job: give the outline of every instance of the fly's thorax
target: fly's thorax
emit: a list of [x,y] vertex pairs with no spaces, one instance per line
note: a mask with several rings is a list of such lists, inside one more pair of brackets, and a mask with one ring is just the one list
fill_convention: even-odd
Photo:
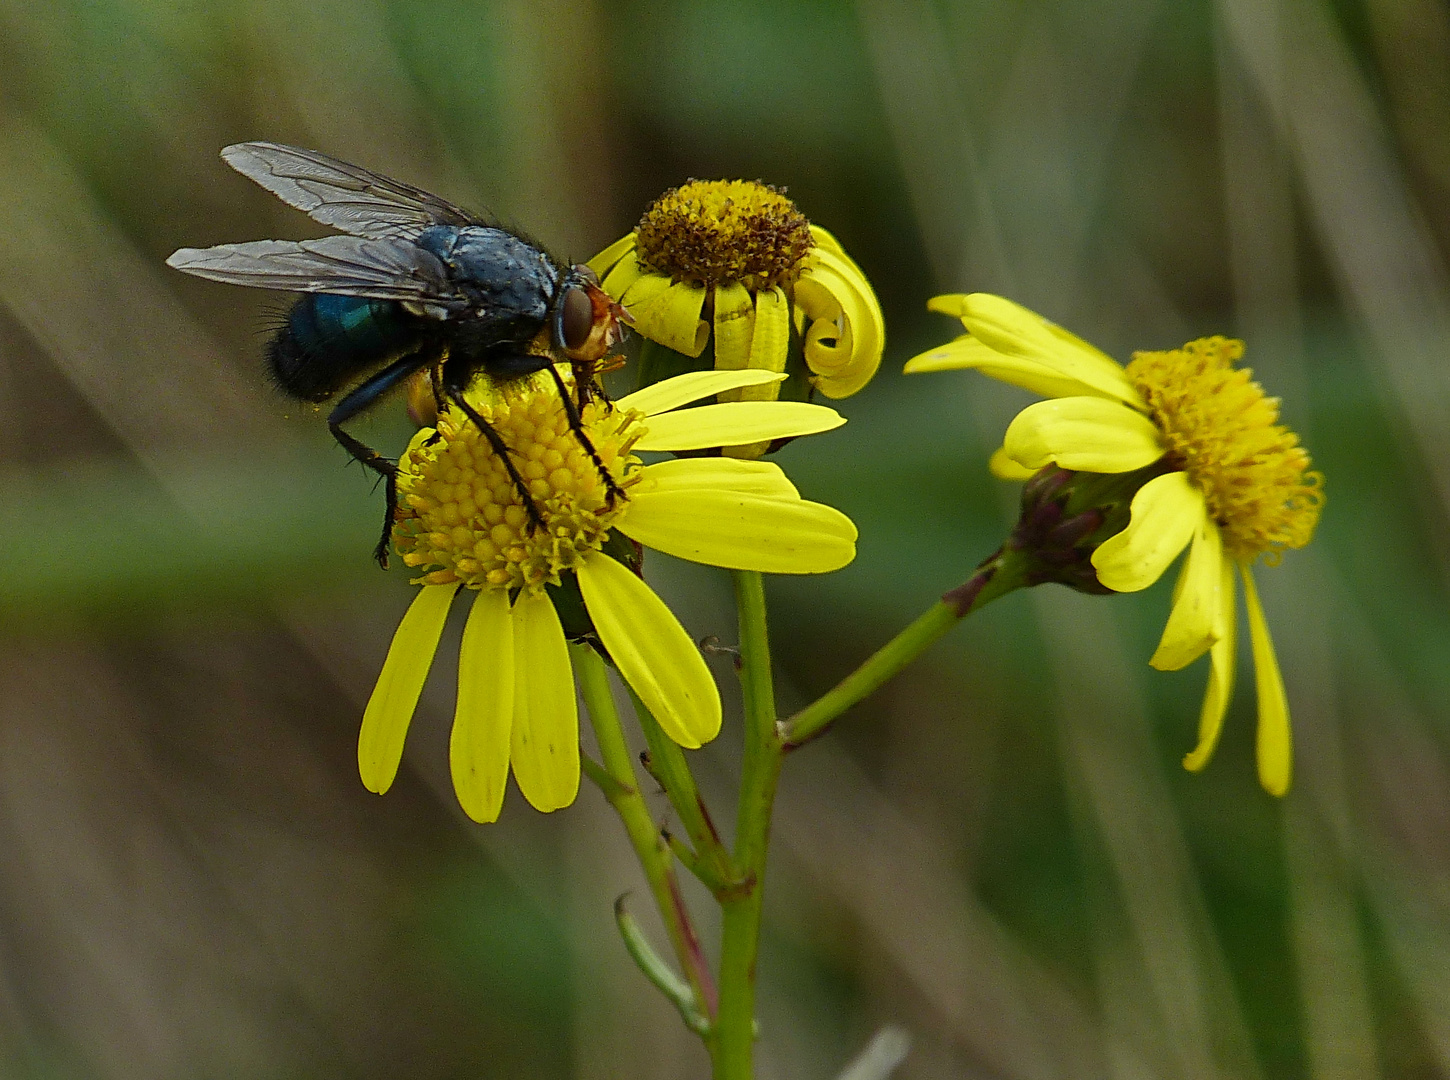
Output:
[[449,280],[473,300],[477,318],[510,320],[528,319],[542,324],[559,287],[560,271],[549,256],[538,248],[508,231],[490,226],[434,226],[419,235],[417,245],[437,256],[447,269]]
[[532,525],[524,502],[502,461],[479,428],[456,410],[444,410],[434,431],[419,432],[399,466],[400,507],[393,531],[394,542],[406,565],[426,571],[421,582],[432,584],[459,582],[471,588],[539,589],[556,584],[590,552],[604,547],[643,465],[630,451],[644,432],[641,414],[594,400],[582,410],[583,427],[605,468],[625,495],[610,504],[604,478],[574,434],[551,376],[544,373],[511,383],[480,386],[469,393],[470,402],[501,437],[541,517],[542,527]]

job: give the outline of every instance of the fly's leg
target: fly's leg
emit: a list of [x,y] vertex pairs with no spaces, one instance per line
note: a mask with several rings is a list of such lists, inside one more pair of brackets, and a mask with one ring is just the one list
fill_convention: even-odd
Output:
[[405,355],[381,370],[343,397],[329,415],[328,424],[333,437],[357,461],[380,476],[384,481],[386,505],[382,534],[373,554],[382,569],[388,568],[388,549],[397,507],[397,465],[343,430],[341,426],[374,403],[381,397],[431,360],[430,356],[419,351]]
[[[624,496],[613,476],[605,466],[600,456],[583,428],[581,409],[569,392],[557,367],[551,364],[548,369],[554,379],[565,409],[570,429],[580,445],[589,456],[606,488],[606,506],[612,510],[616,501]],[[582,388],[586,384],[581,380],[576,380]]]
[[493,451],[502,461],[527,513],[530,530],[544,529],[544,522],[542,516],[526,484],[513,460],[511,452],[495,429],[464,399],[461,391],[454,389],[450,391],[450,402],[464,413],[484,435]]

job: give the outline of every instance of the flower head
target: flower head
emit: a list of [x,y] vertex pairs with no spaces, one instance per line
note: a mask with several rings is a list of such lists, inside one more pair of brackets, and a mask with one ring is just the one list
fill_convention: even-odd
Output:
[[[526,503],[492,441],[468,418],[444,408],[435,428],[418,431],[398,467],[400,505],[393,536],[405,564],[422,570],[419,593],[401,622],[363,720],[358,759],[365,786],[381,794],[395,778],[407,729],[453,599],[461,587],[475,594],[463,635],[450,761],[459,803],[478,822],[497,819],[510,766],[524,797],[541,811],[570,805],[579,783],[578,716],[565,634],[596,639],[675,743],[694,748],[716,736],[722,719],[718,692],[698,650],[670,610],[638,575],[636,559],[616,557],[631,541],[687,559],[724,567],[794,574],[838,569],[854,557],[855,528],[843,514],[804,499],[775,464],[718,457],[679,458],[645,465],[636,452],[702,449],[751,440],[793,437],[828,430],[844,422],[833,410],[805,403],[744,402],[677,408],[712,394],[780,378],[769,372],[699,372],[662,382],[613,403],[591,400],[580,409],[581,427],[600,465],[572,429],[557,387],[549,373],[472,389],[468,400],[507,449],[542,524],[533,524]],[[586,626],[575,625],[569,598],[581,600]],[[611,500],[600,466],[608,472],[618,492]]]
[[1156,581],[1181,552],[1188,548],[1168,622],[1151,663],[1161,670],[1178,670],[1208,651],[1212,663],[1196,747],[1183,761],[1193,771],[1206,765],[1219,737],[1235,674],[1236,576],[1243,582],[1256,675],[1259,716],[1257,744],[1260,783],[1274,795],[1287,792],[1291,774],[1291,735],[1283,684],[1251,569],[1257,559],[1276,564],[1283,550],[1308,544],[1323,508],[1323,480],[1293,432],[1278,423],[1278,405],[1236,362],[1243,354],[1243,343],[1220,337],[1200,339],[1176,350],[1137,353],[1126,368],[1061,328],[1004,298],[977,294],[936,297],[931,309],[960,317],[968,333],[907,363],[907,372],[971,368],[1050,398],[1027,407],[1011,422],[991,467],[1003,477],[1025,478],[1047,467],[1094,474],[1141,474],[1126,527],[1096,545],[1089,558],[1098,583],[1115,592],[1139,591]]
[[[810,223],[781,191],[760,182],[738,181],[692,181],[659,197],[646,211],[635,230],[596,256],[589,265],[601,276],[605,290],[625,307],[640,334],[689,357],[699,357],[714,331],[715,368],[722,370],[750,368],[776,372],[785,371],[793,319],[813,385],[829,398],[845,398],[862,388],[876,372],[883,351],[884,325],[879,303],[865,276],[829,232]],[[765,383],[728,392],[736,400],[774,400],[779,384]]]

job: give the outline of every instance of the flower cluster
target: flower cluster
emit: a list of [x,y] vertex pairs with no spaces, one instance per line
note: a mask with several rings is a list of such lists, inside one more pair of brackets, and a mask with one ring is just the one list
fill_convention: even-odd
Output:
[[[666,193],[647,209],[635,230],[590,260],[606,291],[623,305],[639,334],[689,357],[700,357],[713,332],[715,369],[785,371],[793,327],[799,337],[812,384],[828,398],[844,398],[863,388],[878,368],[884,344],[884,319],[870,282],[828,231],[810,223],[781,191],[760,183],[743,181],[693,181]],[[766,383],[732,392],[739,399],[769,399],[777,395],[777,384]]]
[[1024,409],[1009,426],[991,465],[1000,476],[1025,478],[1048,466],[1097,474],[1146,473],[1133,498],[1128,526],[1099,544],[1090,557],[1098,582],[1115,592],[1136,592],[1154,583],[1185,548],[1190,552],[1180,573],[1170,616],[1151,664],[1161,670],[1177,670],[1209,652],[1211,665],[1196,748],[1183,759],[1189,770],[1203,768],[1217,743],[1235,677],[1236,576],[1243,584],[1256,674],[1259,715],[1257,750],[1260,781],[1271,794],[1286,793],[1291,777],[1291,735],[1283,684],[1251,568],[1260,555],[1275,563],[1283,549],[1301,547],[1311,539],[1323,505],[1322,480],[1294,433],[1278,423],[1278,407],[1236,362],[1242,355],[1243,343],[1219,337],[1202,339],[1170,351],[1137,353],[1126,368],[1075,336],[1009,300],[985,294],[937,296],[930,309],[960,318],[968,333],[907,363],[907,372],[973,369],[1049,398]]
[[637,454],[649,451],[693,451],[739,442],[796,437],[828,430],[845,422],[832,409],[799,402],[738,402],[679,408],[710,395],[780,379],[773,372],[699,372],[662,382],[615,402],[587,401],[580,412],[582,440],[549,373],[511,382],[479,384],[468,401],[507,449],[540,521],[533,521],[523,495],[491,440],[470,419],[445,408],[434,428],[419,430],[400,464],[395,544],[407,565],[423,571],[418,595],[401,622],[365,714],[359,741],[360,774],[369,790],[385,792],[396,775],[406,733],[452,602],[461,587],[475,594],[462,638],[450,759],[455,788],[464,810],[478,822],[497,819],[510,769],[527,801],[544,812],[571,804],[579,785],[578,717],[564,625],[558,610],[563,590],[578,588],[592,634],[675,743],[695,748],[717,735],[722,717],[718,690],[698,650],[671,611],[611,546],[614,535],[682,558],[723,567],[785,573],[834,571],[853,559],[856,530],[848,518],[832,508],[805,500],[775,464],[714,456],[677,458],[646,465]]

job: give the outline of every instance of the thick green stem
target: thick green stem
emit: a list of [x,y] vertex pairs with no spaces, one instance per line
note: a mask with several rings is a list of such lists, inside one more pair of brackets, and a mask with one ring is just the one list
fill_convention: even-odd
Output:
[[838,716],[877,690],[960,622],[965,615],[1027,583],[1027,564],[1009,553],[999,552],[981,565],[971,579],[947,594],[819,699],[779,724],[780,740],[788,752],[823,733]]
[[619,815],[646,876],[678,960],[696,998],[697,1010],[708,1019],[715,1014],[717,999],[708,964],[684,904],[669,847],[653,820],[642,795],[609,683],[605,663],[593,649],[586,646],[575,646],[572,650],[579,681],[599,746],[602,765],[612,784],[599,786]]
[[764,591],[760,573],[739,570],[733,574],[740,629],[741,675],[745,714],[744,751],[733,863],[744,881],[736,894],[722,899],[722,931],[719,1012],[712,1033],[711,1046],[715,1080],[752,1080],[756,959],[758,952],[763,893],[772,810],[784,749],[777,730]]

